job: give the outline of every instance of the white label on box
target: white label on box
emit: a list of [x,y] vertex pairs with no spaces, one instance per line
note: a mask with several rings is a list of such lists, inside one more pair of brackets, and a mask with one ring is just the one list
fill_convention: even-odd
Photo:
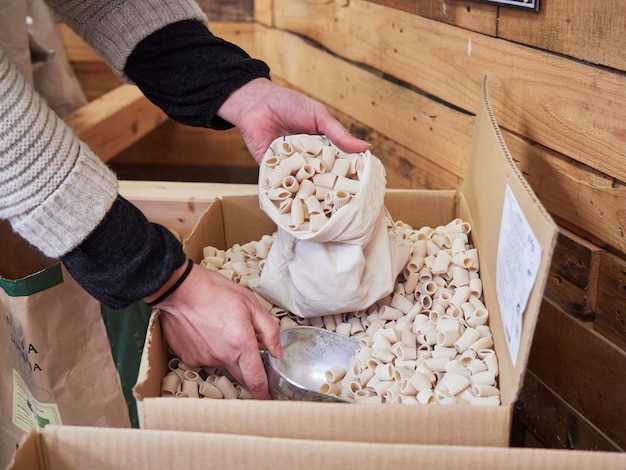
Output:
[[29,388],[17,372],[13,369],[13,423],[26,432],[34,430],[40,431],[46,426],[50,424],[62,424],[58,407],[56,403],[43,403],[35,399]]
[[497,258],[496,277],[496,288],[506,339],[513,365],[515,367],[521,341],[523,316],[530,293],[535,283],[540,265],[542,248],[538,241],[508,184],[506,190],[499,237]]

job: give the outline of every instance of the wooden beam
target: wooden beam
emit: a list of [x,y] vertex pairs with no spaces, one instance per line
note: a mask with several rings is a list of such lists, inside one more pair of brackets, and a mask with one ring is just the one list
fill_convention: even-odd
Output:
[[67,115],[64,120],[75,132],[103,161],[107,161],[165,121],[167,117],[161,110],[147,100],[137,87],[129,85],[123,85]]

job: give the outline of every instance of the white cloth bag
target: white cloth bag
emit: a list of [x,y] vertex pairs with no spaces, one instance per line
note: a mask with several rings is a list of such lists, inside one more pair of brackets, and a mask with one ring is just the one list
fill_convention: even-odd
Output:
[[[337,210],[319,230],[313,231],[306,226],[292,230],[290,215],[281,213],[276,203],[268,197],[266,160],[277,155],[276,146],[284,141],[296,144],[303,134],[277,139],[268,150],[260,167],[259,182],[259,195],[261,207],[278,226],[277,235],[269,253],[259,281],[249,286],[270,301],[303,318],[364,310],[381,298],[391,293],[397,276],[405,267],[410,255],[410,246],[396,231],[384,205],[386,181],[384,168],[380,160],[368,151],[360,155],[363,165],[359,173],[360,187],[349,203]],[[326,138],[319,136],[326,145],[333,145]]]

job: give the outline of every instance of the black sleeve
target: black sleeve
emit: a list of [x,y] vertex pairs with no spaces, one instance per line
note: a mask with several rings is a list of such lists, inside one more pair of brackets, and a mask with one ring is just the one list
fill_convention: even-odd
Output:
[[182,249],[182,245],[168,229],[157,224],[150,223],[140,210],[119,195],[112,207],[98,227],[77,247],[62,257],[61,261],[75,280],[88,292],[105,305],[117,309],[125,308],[132,303],[155,293],[172,275],[174,271],[184,263],[186,258]]
[[244,51],[237,46],[214,36],[202,23],[191,19],[171,24],[155,32],[140,42],[129,56],[124,71],[150,100],[159,107],[172,119],[183,124],[200,127],[208,127],[216,129],[226,129],[234,126],[215,115],[219,108],[232,92],[255,78],[264,77],[269,79],[269,68],[264,62],[253,59]]

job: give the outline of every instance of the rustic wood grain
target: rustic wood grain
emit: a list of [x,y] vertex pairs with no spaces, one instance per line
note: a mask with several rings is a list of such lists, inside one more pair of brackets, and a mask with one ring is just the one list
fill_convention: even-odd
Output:
[[593,291],[597,283],[597,273],[601,249],[565,229],[560,228],[550,270],[550,274],[546,286],[545,295],[551,300],[558,305],[560,309],[570,314],[588,319],[593,319],[593,309],[587,291]]
[[226,166],[244,167],[256,165],[248,150],[238,129],[232,129],[220,131],[183,125],[170,120],[116,156],[112,162],[120,164],[152,164]]
[[72,112],[64,117],[65,122],[71,127],[82,141],[86,142],[98,157],[106,161],[145,135],[167,119],[166,115],[158,108],[147,100],[137,87],[128,85],[121,86]]
[[[580,413],[574,409],[564,401],[531,372],[527,372],[522,390],[514,410],[514,428],[525,428],[530,435],[531,445],[536,446],[540,443],[542,447],[603,451],[620,451],[624,450],[609,439]],[[517,445],[530,446],[525,442],[518,442]],[[532,442],[533,438],[539,442]]]
[[561,311],[552,302],[544,301],[539,318],[529,359],[529,370],[548,387],[605,434],[612,441],[621,448],[626,448],[626,402],[622,399],[626,384],[626,354],[594,330],[588,323],[584,323]]
[[254,0],[254,17],[256,21],[266,26],[273,26],[273,0]]
[[291,34],[259,26],[256,33],[258,38],[257,47],[261,57],[269,63],[274,75],[309,93],[317,99],[340,110],[402,145],[429,158],[456,176],[464,176],[466,160],[469,152],[473,117],[414,92],[407,88],[383,79],[378,75],[351,64],[326,52]]
[[476,110],[476,92],[485,75],[489,76],[491,101],[501,126],[620,180],[626,182],[626,132],[623,125],[622,103],[626,102],[626,76],[542,51],[469,31],[375,4],[356,0],[341,4],[319,0],[274,0],[276,27],[296,32],[317,42],[334,53],[353,61],[365,64],[394,77],[442,100],[469,111]]
[[465,29],[493,36],[496,36],[497,24],[497,15],[498,11],[497,6],[475,2],[469,2],[465,0],[424,0],[418,1],[396,0],[366,0],[369,2],[385,6],[409,13],[432,19],[459,27]]
[[594,306],[594,328],[626,352],[626,260],[605,252],[601,255],[598,285],[597,300]]
[[545,50],[566,55],[595,64],[600,64],[626,72],[626,30],[625,26],[626,14],[626,3],[620,0],[609,0],[576,2],[569,0],[540,1],[540,9],[538,13],[530,14],[507,8],[501,8],[498,17],[498,37],[525,44]]
[[242,22],[251,21],[254,19],[254,0],[196,0],[199,5],[207,15],[210,21],[238,21]]

